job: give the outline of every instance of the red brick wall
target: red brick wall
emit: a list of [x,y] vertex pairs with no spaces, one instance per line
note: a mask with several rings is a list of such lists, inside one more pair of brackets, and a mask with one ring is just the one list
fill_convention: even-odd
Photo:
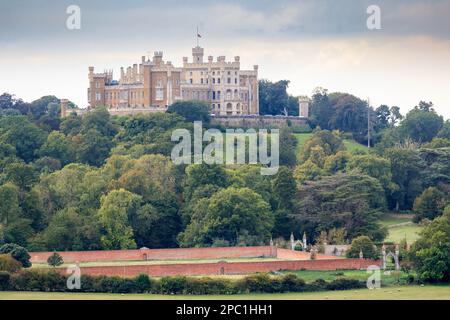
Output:
[[[94,262],[104,261],[145,260],[169,260],[192,259],[211,259],[234,258],[269,257],[277,257],[277,247],[261,246],[259,247],[234,247],[212,248],[196,248],[174,249],[151,249],[129,250],[113,250],[91,251],[80,251],[58,252],[63,258],[64,262],[72,263],[75,262],[85,262],[89,261]],[[31,260],[32,263],[46,263],[48,257],[54,252],[30,252]]]
[[[314,260],[278,261],[256,262],[235,262],[229,263],[225,262],[211,263],[170,264],[158,265],[141,265],[119,266],[89,267],[81,267],[81,274],[96,275],[102,275],[128,277],[136,276],[143,273],[152,276],[164,276],[183,275],[190,276],[199,275],[240,274],[244,274],[260,272],[267,272],[283,270],[340,270],[365,269],[370,265],[380,265],[380,261],[361,259],[331,259],[327,260]],[[66,269],[59,269],[63,274]]]

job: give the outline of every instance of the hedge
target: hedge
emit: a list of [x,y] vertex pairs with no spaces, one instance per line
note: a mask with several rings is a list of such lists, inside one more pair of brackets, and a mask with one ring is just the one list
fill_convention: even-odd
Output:
[[287,274],[280,277],[271,277],[267,274],[260,274],[250,275],[238,280],[202,277],[204,278],[193,278],[181,276],[165,277],[157,280],[143,274],[133,278],[128,278],[101,276],[93,276],[85,275],[81,277],[81,289],[69,290],[67,286],[67,276],[60,274],[53,270],[49,271],[39,270],[22,270],[16,273],[0,272],[0,291],[33,291],[56,292],[87,292],[110,293],[144,293],[167,294],[202,295],[222,294],[223,295],[253,293],[275,293],[354,289],[364,287],[365,283],[357,280],[342,278],[330,282],[320,279],[308,284],[302,279],[293,274]]

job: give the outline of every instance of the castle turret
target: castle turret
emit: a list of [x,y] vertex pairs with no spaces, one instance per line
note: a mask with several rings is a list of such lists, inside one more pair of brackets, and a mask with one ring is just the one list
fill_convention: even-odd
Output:
[[63,118],[67,116],[67,112],[68,104],[69,101],[66,99],[60,99],[60,106],[61,118]]
[[198,46],[192,49],[193,62],[196,63],[203,63],[204,49]]
[[308,97],[306,96],[301,96],[298,98],[299,102],[299,117],[308,118],[309,116],[309,107],[310,101]]

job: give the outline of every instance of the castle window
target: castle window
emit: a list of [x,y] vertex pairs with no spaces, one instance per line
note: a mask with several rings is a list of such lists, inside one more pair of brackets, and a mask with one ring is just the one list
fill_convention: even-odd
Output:
[[101,99],[101,93],[98,93],[97,91],[96,96],[96,101],[100,101]]
[[215,78],[212,78],[212,83],[215,84]]
[[231,83],[231,79],[229,76],[227,79],[227,83],[230,84]]
[[193,79],[191,78],[190,80],[190,84],[193,84]]
[[227,74],[230,75],[231,74],[229,70]]
[[232,98],[232,91],[228,89],[226,92],[226,98],[227,100],[231,100]]
[[237,84],[237,78],[235,78],[235,84]]
[[162,88],[156,88],[156,95],[155,99],[158,100],[163,100],[164,98],[164,89]]
[[205,79],[201,78],[201,84],[205,83],[204,82],[204,80]]
[[220,84],[220,78],[217,78],[217,83]]

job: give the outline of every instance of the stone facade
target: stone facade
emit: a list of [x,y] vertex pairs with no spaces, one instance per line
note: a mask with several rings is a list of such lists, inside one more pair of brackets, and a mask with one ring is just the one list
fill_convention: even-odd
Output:
[[215,62],[211,56],[204,62],[204,49],[198,46],[192,49],[192,63],[187,57],[183,57],[183,66],[178,68],[163,60],[163,53],[159,51],[155,52],[151,60],[143,56],[140,63],[121,69],[119,80],[114,80],[112,71],[110,70],[99,73],[94,73],[94,67],[89,67],[88,103],[90,108],[102,105],[106,106],[112,114],[124,114],[143,113],[155,111],[165,111],[170,104],[182,100],[199,100],[207,102],[211,105],[213,113],[219,115],[240,115],[259,114],[258,87],[258,66],[254,66],[253,70],[241,70],[239,56],[234,57],[234,61],[228,63],[224,56],[219,56]]

